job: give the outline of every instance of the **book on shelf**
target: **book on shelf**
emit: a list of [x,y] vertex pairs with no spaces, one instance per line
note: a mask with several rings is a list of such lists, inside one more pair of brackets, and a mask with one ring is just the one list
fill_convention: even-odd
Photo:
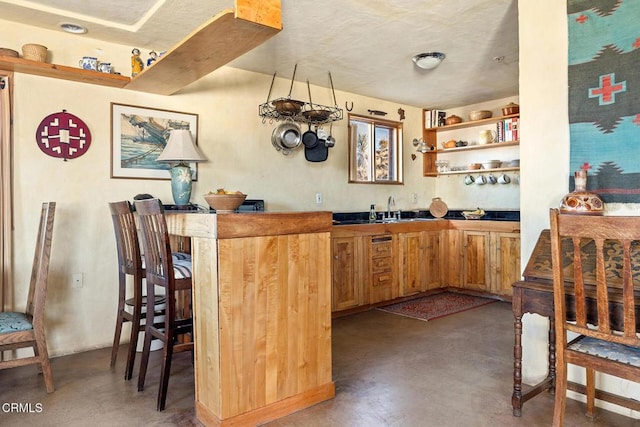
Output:
[[441,126],[445,125],[446,112],[441,110],[424,110],[425,117],[424,119],[425,127],[427,129]]

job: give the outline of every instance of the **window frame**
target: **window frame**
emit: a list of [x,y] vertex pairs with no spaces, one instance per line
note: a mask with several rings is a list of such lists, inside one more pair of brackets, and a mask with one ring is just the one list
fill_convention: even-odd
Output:
[[[403,155],[402,151],[403,123],[355,114],[348,114],[349,165],[348,170],[348,183],[403,185]],[[388,148],[387,156],[381,156],[379,147],[386,133]],[[388,158],[386,170],[388,173],[388,177],[379,176],[379,172],[384,172],[385,157]],[[376,164],[382,165],[377,169]],[[365,145],[364,150],[361,145]]]

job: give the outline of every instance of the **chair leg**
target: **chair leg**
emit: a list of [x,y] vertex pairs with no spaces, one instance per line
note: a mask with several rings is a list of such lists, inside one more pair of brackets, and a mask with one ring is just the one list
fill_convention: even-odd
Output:
[[53,393],[55,389],[51,367],[45,340],[44,336],[41,338],[37,338],[34,347],[34,352],[36,356],[40,361],[39,365],[38,365],[43,375],[46,387],[48,393]]
[[166,340],[164,344],[162,366],[159,389],[158,393],[157,408],[158,411],[162,411],[165,409],[165,405],[167,392],[173,353],[173,349],[174,337],[170,336],[165,336]]
[[110,367],[114,368],[116,364],[116,361],[119,348],[122,328],[123,324],[126,320],[123,315],[125,308],[125,296],[126,276],[121,271],[119,274],[119,294],[117,314],[117,320],[114,334],[114,338],[112,348]]
[[556,368],[556,378],[555,395],[553,419],[553,427],[563,427],[567,388],[567,364],[559,362]]
[[122,328],[122,323],[123,325],[124,320],[121,314],[121,310],[119,307],[118,312],[118,317],[115,330],[113,343],[111,355],[110,368],[114,368],[116,364],[116,361],[119,347]]
[[587,399],[586,412],[586,416],[593,418],[595,417],[595,371],[590,368],[586,368],[586,395]]
[[149,324],[145,329],[145,333],[143,349],[141,357],[140,367],[138,381],[138,391],[144,391],[144,386],[150,351],[152,335],[149,329]]
[[130,341],[127,356],[127,361],[125,371],[124,379],[129,381],[132,377],[136,354],[138,338],[140,330],[140,319],[134,316],[131,327]]

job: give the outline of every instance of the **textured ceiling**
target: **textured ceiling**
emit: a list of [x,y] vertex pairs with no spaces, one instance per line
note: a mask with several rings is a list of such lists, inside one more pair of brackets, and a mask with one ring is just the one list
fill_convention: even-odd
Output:
[[[516,95],[518,91],[518,49],[517,0],[282,0],[283,31],[262,45],[229,64],[234,67],[290,79],[297,63],[296,80],[329,87],[329,71],[336,89],[413,106],[442,109]],[[203,22],[223,9],[233,7],[233,0],[111,0],[107,2],[92,0],[0,0],[0,18],[55,30],[61,22],[73,22],[88,26],[89,32],[83,36],[158,51],[172,47]],[[429,71],[416,68],[411,59],[414,54],[430,51],[442,51],[448,56],[439,67]],[[286,96],[289,88],[274,88],[273,97]],[[293,95],[306,101],[307,93]]]

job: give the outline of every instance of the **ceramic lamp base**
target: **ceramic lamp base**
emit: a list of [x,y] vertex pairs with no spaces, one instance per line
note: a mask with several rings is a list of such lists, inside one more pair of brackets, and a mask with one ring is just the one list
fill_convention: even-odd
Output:
[[182,163],[172,167],[170,170],[171,178],[171,186],[173,198],[176,205],[187,205],[190,199],[192,188],[192,175],[190,167],[187,165]]

